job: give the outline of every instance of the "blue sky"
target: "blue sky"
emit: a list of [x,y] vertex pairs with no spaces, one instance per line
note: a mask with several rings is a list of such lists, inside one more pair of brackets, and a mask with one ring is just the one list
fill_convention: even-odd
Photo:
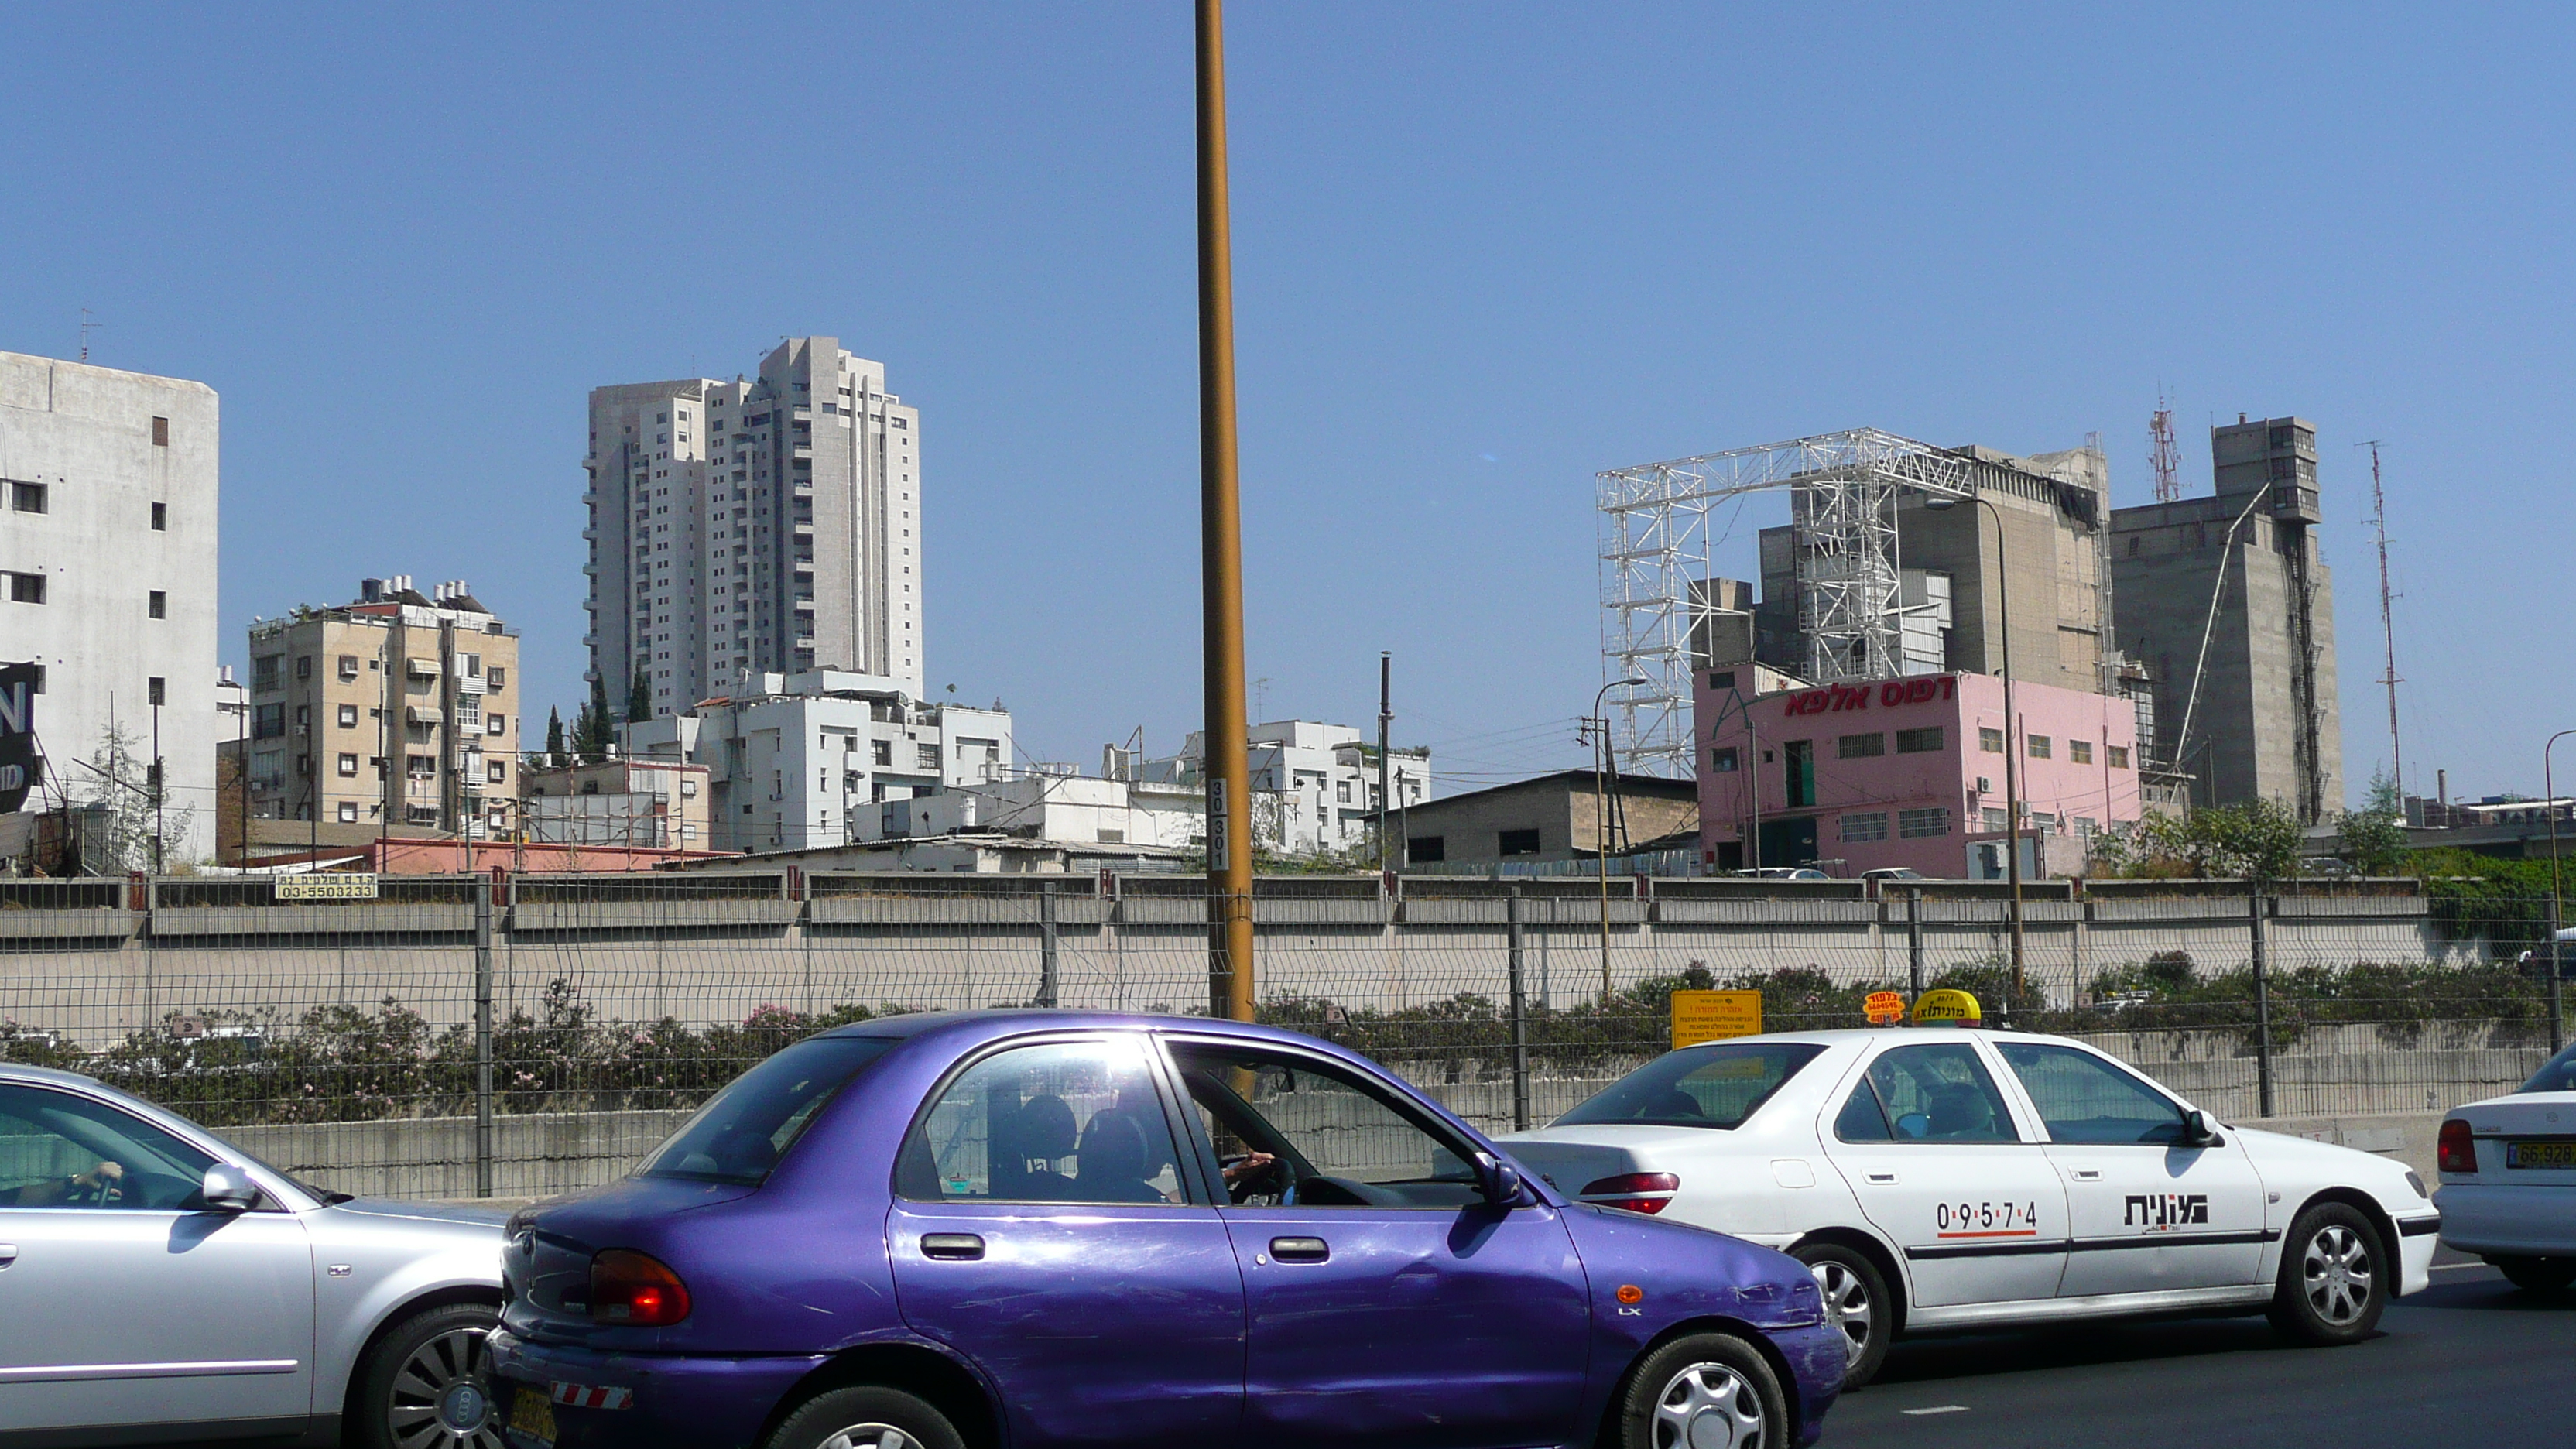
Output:
[[[2104,437],[2121,503],[2147,498],[2145,426],[2161,383],[2177,409],[2189,484],[2206,491],[2208,421],[2297,411],[2320,426],[2350,778],[2387,756],[2362,438],[2386,439],[2410,784],[2448,766],[2455,795],[2538,787],[2540,738],[2576,721],[2559,567],[2574,512],[2561,437],[2570,354],[2570,12],[2552,8],[1237,5],[1229,23],[1250,654],[1265,714],[1369,723],[1379,649],[1396,651],[1400,740],[1437,745],[1452,789],[1561,764],[1600,675],[1590,478],[1598,468],[1860,425],[2028,452]],[[1160,752],[1198,721],[1189,8],[1169,1],[1091,6],[19,7],[0,26],[9,138],[0,155],[0,349],[71,356],[81,307],[98,313],[94,361],[206,380],[223,394],[226,658],[252,616],[350,596],[362,574],[462,577],[521,630],[534,699],[579,700],[584,393],[603,382],[748,371],[782,333],[835,333],[923,409],[930,687],[1011,704],[1032,757],[1086,762],[1139,725]]]

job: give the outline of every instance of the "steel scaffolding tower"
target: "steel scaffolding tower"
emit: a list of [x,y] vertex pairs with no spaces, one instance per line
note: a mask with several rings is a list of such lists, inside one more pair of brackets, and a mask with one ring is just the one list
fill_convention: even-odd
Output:
[[1600,472],[1597,476],[1605,679],[1636,675],[1648,681],[1615,699],[1615,754],[1623,770],[1679,778],[1693,776],[1691,627],[1710,607],[1711,513],[1723,501],[1759,490],[1790,487],[1802,634],[1808,642],[1805,674],[1817,683],[1895,675],[1900,634],[1899,563],[1893,503],[1902,488],[1958,498],[1971,497],[1967,460],[1939,448],[1873,429],[1858,429]]

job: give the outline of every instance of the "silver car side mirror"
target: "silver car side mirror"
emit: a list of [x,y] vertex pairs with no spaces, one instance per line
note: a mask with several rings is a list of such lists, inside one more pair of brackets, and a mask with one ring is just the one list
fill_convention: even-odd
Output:
[[245,1170],[237,1165],[219,1162],[209,1168],[202,1181],[201,1196],[205,1210],[230,1213],[246,1212],[255,1208],[261,1197],[261,1189]]

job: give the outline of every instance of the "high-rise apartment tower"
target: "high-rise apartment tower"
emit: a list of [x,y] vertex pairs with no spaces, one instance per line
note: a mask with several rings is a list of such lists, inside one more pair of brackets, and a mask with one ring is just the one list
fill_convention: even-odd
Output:
[[875,677],[912,698],[922,694],[919,413],[885,391],[884,365],[852,356],[834,337],[787,338],[762,361],[757,379],[694,379],[609,386],[591,392],[588,458],[590,670],[622,717],[640,681],[653,718],[732,690],[746,672],[796,673],[828,668]]

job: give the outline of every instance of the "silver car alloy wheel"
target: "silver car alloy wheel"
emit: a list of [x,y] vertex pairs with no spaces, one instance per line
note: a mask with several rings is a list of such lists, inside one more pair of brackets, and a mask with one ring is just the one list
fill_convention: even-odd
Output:
[[2368,1250],[2357,1234],[2347,1226],[2332,1224],[2321,1229],[2305,1244],[2301,1264],[2302,1289],[2311,1307],[2324,1322],[2337,1328],[2357,1322],[2369,1303],[2374,1283]]
[[499,1415],[494,1412],[483,1377],[486,1330],[458,1328],[424,1342],[404,1362],[395,1376],[387,1408],[388,1435],[400,1449],[504,1449]]
[[1875,1306],[1870,1300],[1863,1280],[1843,1263],[1827,1260],[1811,1265],[1811,1272],[1820,1290],[1825,1321],[1840,1331],[1845,1339],[1849,1362],[1857,1362],[1867,1349],[1874,1328]]
[[910,1434],[896,1427],[880,1423],[867,1423],[840,1429],[823,1440],[818,1449],[923,1449],[921,1442]]
[[1654,1414],[1654,1449],[1767,1449],[1761,1397],[1755,1387],[1734,1368],[1717,1362],[1688,1365],[1674,1374],[1657,1398]]

